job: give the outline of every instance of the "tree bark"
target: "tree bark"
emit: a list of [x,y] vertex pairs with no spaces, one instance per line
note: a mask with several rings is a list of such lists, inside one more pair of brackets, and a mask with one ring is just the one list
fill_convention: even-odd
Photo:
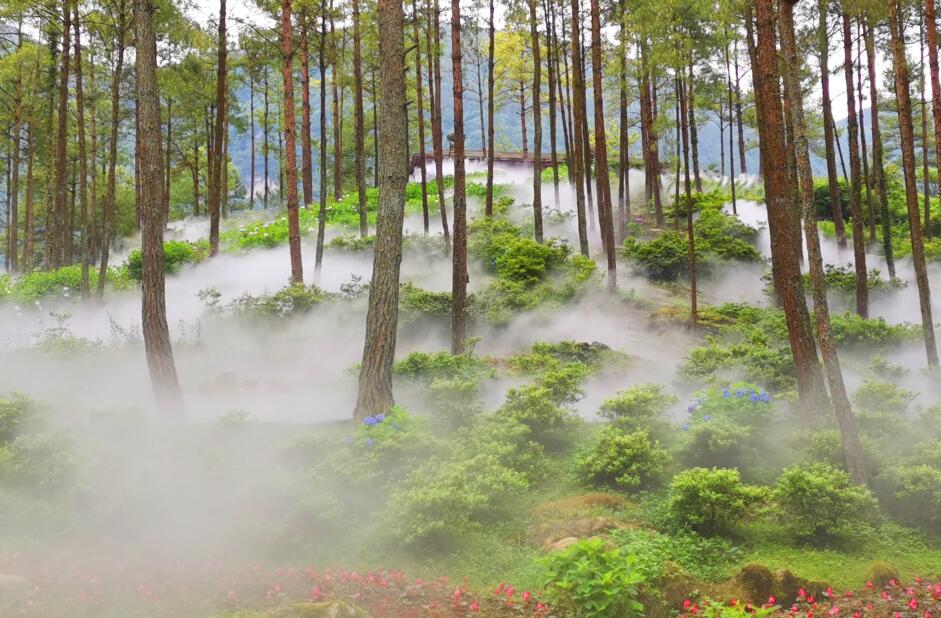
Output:
[[440,68],[440,40],[439,7],[438,0],[434,0],[434,4],[429,0],[426,6],[428,11],[427,26],[427,49],[429,72],[429,92],[431,107],[432,143],[435,163],[436,187],[446,252],[451,251],[451,241],[444,195],[442,133],[442,99],[441,92],[442,86]]
[[905,53],[904,34],[900,25],[897,0],[889,0],[888,5],[889,27],[891,35],[896,97],[898,104],[903,164],[902,168],[906,192],[906,203],[909,220],[913,263],[919,295],[924,341],[929,368],[938,366],[938,355],[932,315],[930,286],[926,267],[915,174],[914,133],[910,95],[910,82],[908,62]]
[[453,147],[454,175],[453,191],[454,231],[452,261],[452,309],[451,350],[452,354],[463,354],[466,328],[466,300],[468,279],[467,264],[467,233],[465,179],[465,144],[463,110],[463,85],[460,0],[451,0],[451,40],[454,119]]
[[263,153],[264,157],[263,167],[264,177],[263,200],[263,207],[266,211],[269,205],[270,185],[270,171],[269,164],[270,144],[269,139],[270,135],[269,130],[269,92],[268,69],[266,64],[264,76],[264,105],[263,128],[264,135],[263,144]]
[[834,127],[830,94],[829,53],[829,38],[827,17],[829,0],[818,0],[819,19],[817,32],[824,128],[824,139],[826,154],[827,174],[830,194],[831,212],[834,221],[838,245],[842,248],[846,246],[845,222],[836,167],[836,156],[834,148],[835,131]]
[[887,198],[887,186],[883,161],[883,146],[881,134],[875,60],[875,46],[873,29],[867,19],[865,37],[870,94],[870,106],[872,146],[872,182],[880,218],[883,238],[883,251],[890,277],[895,277],[895,265],[892,242],[892,227]]
[[581,50],[579,45],[580,27],[580,21],[579,0],[571,0],[572,90],[572,111],[573,117],[572,126],[573,130],[572,141],[572,159],[570,163],[575,181],[576,201],[579,241],[581,254],[587,257],[589,253],[586,225],[585,196],[583,189],[586,184],[583,172],[583,163],[586,159],[583,151],[585,140],[583,135],[584,125],[582,119],[585,109],[585,87],[583,81]]
[[289,246],[291,265],[291,284],[303,284],[303,269],[301,255],[297,184],[294,85],[294,73],[293,69],[294,49],[292,26],[292,0],[281,0],[281,48],[282,56],[284,135],[286,151],[283,156],[284,170],[286,178],[287,214],[289,233]]
[[687,232],[689,280],[690,288],[690,323],[696,325],[698,318],[698,307],[696,257],[696,250],[693,219],[693,204],[690,175],[690,133],[687,126],[687,119],[692,117],[688,107],[687,88],[679,78],[676,83],[680,109],[680,126],[682,138],[684,176],[685,202]]
[[932,236],[931,227],[931,210],[929,168],[928,159],[929,155],[928,136],[928,122],[927,107],[925,95],[925,74],[924,23],[925,17],[922,11],[919,21],[919,48],[920,52],[919,77],[919,85],[921,116],[921,134],[922,156],[923,184],[924,216],[924,231],[925,239],[930,240]]
[[699,147],[698,130],[695,113],[694,65],[691,58],[688,67],[687,92],[688,92],[687,101],[689,123],[690,145],[695,185],[697,193],[702,193],[703,189],[699,161]]
[[856,421],[847,392],[833,335],[826,293],[825,273],[821,253],[814,206],[814,188],[803,108],[803,99],[798,80],[799,68],[793,18],[793,6],[797,0],[781,0],[779,25],[781,36],[781,45],[784,56],[784,81],[790,83],[789,91],[795,96],[790,108],[793,119],[795,148],[800,186],[799,194],[803,217],[817,329],[817,338],[820,346],[834,414],[838,422],[847,470],[855,483],[860,485],[865,483],[864,459]]
[[342,116],[340,106],[339,81],[339,73],[341,54],[341,47],[337,40],[335,28],[334,7],[333,0],[330,2],[330,35],[333,53],[331,60],[332,112],[331,116],[334,139],[333,144],[333,158],[334,168],[333,173],[334,189],[334,198],[337,202],[343,198],[342,177]]
[[[932,94],[931,107],[934,128],[936,165],[941,171],[941,79],[939,73],[937,20],[935,0],[925,0],[925,8],[924,17],[926,24],[928,55],[930,77]],[[925,191],[926,201],[929,193]],[[927,170],[924,175],[927,179]]]
[[158,403],[166,409],[179,411],[182,406],[182,396],[175,366],[166,317],[162,201],[163,184],[162,180],[163,158],[161,151],[160,100],[158,93],[156,39],[153,23],[154,0],[135,0],[137,96],[140,109],[140,125],[142,273],[142,328],[147,359],[152,384]]
[[309,17],[306,8],[299,13],[299,18],[301,33],[301,40],[298,48],[300,59],[302,124],[301,137],[303,207],[308,208],[313,202],[312,152],[311,137],[310,77],[309,40]]
[[489,0],[488,39],[488,92],[487,115],[487,141],[488,145],[486,156],[487,167],[486,186],[485,217],[492,217],[494,192],[493,188],[494,170],[494,144],[495,140],[494,113],[495,104],[494,99],[495,46],[495,22],[494,18],[495,8],[495,0]]
[[850,209],[852,218],[856,281],[856,309],[858,316],[868,318],[868,283],[865,247],[865,229],[861,206],[861,167],[858,136],[858,123],[856,106],[852,46],[852,28],[848,4],[843,0],[842,5],[842,25],[844,49],[844,71],[846,87],[850,168]]
[[326,96],[326,60],[325,49],[327,38],[327,9],[325,1],[321,0],[320,6],[321,12],[321,24],[318,55],[318,64],[320,83],[320,108],[319,112],[320,128],[320,155],[319,164],[320,180],[319,195],[318,228],[315,255],[315,277],[319,277],[322,266],[328,189],[327,157],[328,135],[327,131]]
[[48,268],[57,268],[64,265],[64,258],[68,252],[65,248],[72,243],[72,230],[68,223],[68,213],[66,179],[67,162],[68,116],[70,57],[71,11],[70,0],[63,0],[62,39],[58,92],[58,105],[55,162],[55,202],[53,215],[50,219],[47,241]]
[[392,387],[392,370],[395,354],[398,312],[399,278],[402,255],[402,229],[408,166],[407,153],[407,126],[404,37],[402,3],[394,0],[378,0],[381,100],[379,155],[378,169],[380,175],[379,208],[364,350],[359,378],[359,390],[353,418],[360,420],[369,415],[386,412],[394,403]]
[[602,64],[602,47],[599,0],[590,0],[592,49],[592,67],[594,114],[596,175],[600,228],[607,260],[607,284],[609,291],[617,288],[616,263],[616,250],[614,236],[614,223],[612,201],[610,190],[611,183],[609,174],[603,91]]
[[[92,231],[90,223],[88,199],[88,188],[87,184],[88,174],[85,121],[85,103],[82,67],[82,55],[78,6],[76,2],[73,6],[73,14],[75,77],[75,90],[78,146],[78,163],[80,215],[82,228],[81,277],[81,291],[82,297],[87,299],[90,295],[89,282],[89,271],[91,256],[91,239]],[[14,139],[14,147],[13,169],[14,174],[18,174],[18,140]]]
[[796,232],[792,217],[784,135],[784,121],[782,112],[776,49],[773,0],[755,0],[757,43],[753,68],[755,82],[757,113],[761,120],[759,138],[764,144],[762,148],[765,192],[772,249],[772,267],[776,289],[782,301],[795,368],[800,406],[806,419],[811,419],[819,408],[827,404],[827,399],[806,305],[798,256],[795,250],[796,244],[791,236]]
[[123,76],[124,58],[127,30],[125,0],[118,0],[116,19],[116,63],[111,85],[111,113],[107,189],[103,221],[103,236],[101,244],[101,257],[97,287],[97,297],[102,298],[107,277],[110,248],[114,233],[116,204],[116,168],[119,144],[118,139],[121,116],[120,111],[120,89]]
[[541,178],[542,170],[542,129],[541,106],[541,45],[538,31],[537,0],[528,0],[529,7],[533,68],[532,104],[533,110],[533,192],[534,234],[537,242],[543,243],[543,219],[541,190],[542,182]]
[[557,121],[556,74],[553,59],[555,49],[549,10],[548,5],[549,0],[546,0],[543,5],[543,17],[546,30],[546,60],[548,96],[550,164],[552,169],[555,205],[558,209],[560,199],[559,192],[559,180],[557,146]]
[[430,224],[430,216],[428,203],[426,153],[425,148],[425,125],[423,95],[422,58],[417,0],[412,0],[416,78],[416,101],[418,124],[418,149],[421,184],[423,223],[423,229],[425,237],[429,234]]
[[217,256],[219,249],[219,229],[220,223],[222,171],[224,163],[222,154],[225,125],[224,110],[226,93],[227,61],[226,18],[226,0],[220,0],[220,7],[217,42],[218,47],[215,107],[215,118],[213,127],[212,150],[212,166],[209,179],[208,196],[208,208],[210,220],[209,242],[210,246],[210,256]]
[[[355,180],[357,188],[360,236],[367,237],[368,231],[365,169],[365,125],[363,95],[360,10],[359,0],[352,0],[353,36],[354,107],[355,145],[354,165],[355,169]],[[422,144],[421,152],[424,153],[424,129],[421,86],[420,52],[416,41],[417,69],[419,84],[418,95],[418,107],[420,119],[420,137]],[[423,205],[425,216],[425,232],[428,232],[427,201],[425,178],[425,162],[422,158],[422,185]],[[415,26],[416,40],[418,36],[417,20]]]

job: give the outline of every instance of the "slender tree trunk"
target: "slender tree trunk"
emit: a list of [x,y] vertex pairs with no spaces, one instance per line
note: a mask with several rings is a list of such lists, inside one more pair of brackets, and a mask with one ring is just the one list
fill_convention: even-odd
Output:
[[179,410],[182,406],[182,396],[175,366],[167,322],[166,309],[163,240],[162,192],[163,188],[162,177],[163,159],[161,151],[160,100],[158,91],[156,41],[153,25],[154,0],[135,0],[134,7],[136,26],[136,75],[141,134],[140,147],[141,174],[142,256],[142,325],[147,360],[154,392],[159,404],[165,408]]
[[[221,188],[223,164],[223,137],[225,128],[224,109],[227,90],[226,82],[227,72],[226,7],[226,0],[220,0],[220,5],[217,43],[218,49],[215,106],[216,114],[213,127],[212,150],[212,165],[208,190],[208,208],[210,220],[209,240],[211,257],[217,255],[219,250],[219,232],[221,201]],[[285,97],[289,96],[286,91]]]
[[533,118],[533,129],[534,133],[533,144],[533,192],[534,234],[537,242],[543,242],[543,220],[541,190],[542,182],[542,145],[541,88],[541,44],[538,32],[537,0],[528,0],[530,19],[530,28],[533,62],[533,90],[532,94]]
[[856,106],[852,46],[852,30],[849,12],[850,8],[844,0],[842,4],[842,27],[844,43],[844,69],[846,88],[848,120],[848,132],[850,167],[850,209],[853,220],[853,241],[855,258],[857,315],[864,318],[868,318],[868,282],[865,249],[865,229],[861,206],[861,167],[858,136],[858,123]]
[[269,131],[269,92],[268,69],[266,64],[264,76],[264,106],[263,129],[264,134],[263,145],[264,164],[263,162],[264,174],[263,207],[266,211],[269,205],[270,183],[270,179],[269,156],[270,152]]
[[120,111],[120,90],[123,77],[124,57],[127,29],[125,0],[118,0],[116,19],[116,41],[115,50],[116,62],[111,85],[111,119],[110,124],[107,190],[103,221],[103,236],[101,246],[101,257],[97,287],[97,297],[102,298],[107,277],[110,248],[114,233],[116,204],[116,168],[119,144],[118,139],[121,116]]
[[[927,24],[927,35],[928,59],[932,94],[931,103],[935,142],[936,167],[941,171],[941,79],[939,73],[937,20],[935,0],[925,0],[924,9],[924,18]],[[928,201],[928,193],[926,189],[924,198]],[[926,169],[924,178],[928,178],[928,174]],[[938,180],[941,182],[941,175]]]
[[429,72],[429,92],[431,108],[432,141],[435,164],[436,182],[436,188],[446,251],[450,253],[451,241],[444,195],[442,136],[441,119],[442,115],[441,90],[442,86],[440,70],[440,40],[439,5],[437,0],[433,4],[428,0],[426,7],[428,13],[427,22],[427,48]]
[[575,182],[578,229],[580,250],[583,256],[589,256],[589,249],[586,226],[585,199],[583,188],[586,184],[584,179],[582,165],[586,159],[583,151],[585,140],[583,135],[584,125],[582,118],[585,108],[585,89],[581,67],[582,62],[579,42],[580,30],[580,19],[579,0],[571,0],[572,70],[572,111],[573,115],[572,156],[571,166]]
[[70,0],[63,0],[62,20],[63,28],[58,93],[58,105],[55,162],[55,200],[54,213],[50,220],[47,243],[52,245],[46,249],[50,259],[47,266],[56,269],[64,264],[64,258],[68,252],[67,248],[72,242],[72,230],[68,224],[67,190],[66,184],[68,126],[68,110],[69,88],[71,16]]
[[691,150],[693,170],[696,189],[697,193],[702,193],[702,181],[700,172],[699,157],[699,146],[698,131],[695,113],[694,64],[691,58],[688,68],[687,90],[688,94],[687,102],[689,122],[690,146]]
[[557,146],[557,110],[555,65],[553,61],[555,49],[548,5],[548,0],[543,3],[543,16],[546,29],[546,62],[548,89],[549,126],[550,148],[550,164],[552,169],[554,197],[556,209],[560,206]]
[[[91,237],[92,233],[89,214],[87,179],[88,173],[87,152],[86,148],[85,103],[82,67],[82,54],[78,5],[73,5],[74,59],[76,111],[78,147],[78,164],[80,216],[82,228],[81,277],[81,295],[86,299],[90,296],[89,281],[89,271],[91,256]],[[14,139],[15,148],[13,162],[14,175],[18,173],[18,140]]]
[[377,166],[380,174],[379,206],[372,277],[370,287],[365,342],[359,378],[359,389],[353,418],[360,420],[369,415],[387,412],[394,403],[392,387],[392,369],[395,355],[399,297],[399,278],[402,255],[402,231],[408,163],[407,156],[407,120],[406,103],[404,33],[402,3],[392,0],[378,0],[379,28],[379,54],[381,89],[377,93],[382,99],[379,129],[382,138],[378,142],[380,160]]
[[792,220],[784,137],[784,121],[780,104],[779,76],[775,40],[775,14],[772,0],[756,0],[757,43],[753,68],[755,82],[757,111],[760,121],[759,138],[765,144],[762,148],[765,192],[772,246],[772,266],[776,289],[782,301],[795,368],[800,405],[805,417],[809,419],[823,406],[828,403],[806,306],[799,261],[791,234],[796,233]]
[[521,136],[521,144],[524,159],[528,157],[528,140],[526,118],[526,107],[525,82],[520,81],[519,86],[519,104],[520,114]]
[[167,132],[165,152],[165,173],[164,177],[165,185],[164,199],[163,208],[165,225],[169,218],[171,182],[172,148],[172,100],[167,98]]
[[906,192],[906,202],[909,220],[913,263],[919,295],[924,340],[928,365],[932,367],[938,366],[938,356],[931,305],[931,293],[925,259],[915,174],[914,133],[910,95],[910,83],[908,62],[905,53],[904,34],[899,21],[897,0],[889,0],[888,5],[889,27],[891,35],[896,94],[901,133],[901,146],[903,161],[902,169]]
[[735,77],[735,110],[738,138],[739,160],[739,171],[742,176],[747,175],[746,148],[744,134],[744,125],[742,117],[742,109],[740,79],[740,71],[738,59],[738,39],[733,42]]
[[451,0],[451,43],[453,90],[453,115],[454,131],[453,138],[454,182],[453,188],[454,196],[454,239],[452,259],[452,311],[451,350],[452,354],[463,354],[466,326],[466,300],[468,279],[467,264],[467,237],[465,175],[465,145],[463,109],[463,85],[460,0]]
[[249,210],[253,212],[254,208],[256,177],[256,137],[255,100],[255,84],[254,79],[253,66],[248,66],[248,72],[249,82],[250,104],[249,108],[250,114],[249,122],[250,144],[250,173],[249,198]]
[[495,141],[494,112],[495,105],[494,98],[495,46],[495,23],[494,19],[495,7],[495,0],[489,0],[488,39],[488,72],[487,139],[488,145],[486,157],[487,169],[485,213],[485,217],[492,217],[494,192],[493,188],[494,172],[494,145]]
[[835,133],[830,94],[828,12],[829,0],[818,0],[819,20],[817,32],[824,128],[824,140],[826,151],[826,159],[832,217],[834,221],[838,245],[843,248],[847,244],[842,203],[836,169],[836,156],[834,148]]
[[292,27],[292,0],[281,0],[281,45],[282,59],[284,134],[286,151],[283,160],[283,166],[286,178],[287,214],[289,233],[289,245],[291,265],[291,284],[303,284],[303,270],[301,254],[297,185],[294,85],[294,47]]
[[932,238],[931,226],[931,210],[929,169],[928,118],[925,91],[925,45],[924,24],[925,16],[921,11],[919,21],[919,47],[920,53],[919,76],[919,85],[921,116],[922,171],[923,175],[924,223],[924,233],[926,241]]
[[318,55],[318,64],[320,83],[320,152],[319,167],[320,177],[318,223],[318,229],[315,254],[315,277],[319,277],[322,266],[327,204],[327,183],[328,179],[327,168],[327,143],[326,86],[326,52],[325,48],[327,41],[327,9],[325,1],[321,0],[321,25]]
[[32,133],[32,122],[29,122],[26,127],[27,135],[27,181],[24,208],[24,235],[23,268],[24,272],[30,272],[33,266],[34,240],[34,225],[33,221],[34,197],[34,145]]
[[423,98],[423,89],[421,39],[419,25],[419,16],[417,6],[417,0],[412,0],[414,37],[416,77],[416,100],[418,123],[418,150],[421,182],[423,229],[425,235],[429,235],[430,223],[427,188],[427,173],[425,143],[425,124]]
[[872,191],[871,177],[868,156],[867,140],[865,126],[864,101],[863,83],[864,79],[863,72],[862,55],[864,35],[863,31],[862,18],[857,19],[857,51],[856,60],[858,105],[859,113],[859,125],[863,174],[863,186],[866,192],[866,202],[867,208],[866,217],[869,228],[869,242],[874,241],[876,235],[875,218]]
[[[6,253],[10,272],[16,272],[18,268],[19,191],[20,159],[22,124],[22,88],[21,67],[17,66],[17,73],[14,81],[11,126],[11,144],[10,181],[7,192],[9,199],[9,224],[7,230],[7,238],[8,244]],[[18,50],[22,44],[18,43]],[[83,264],[86,261],[83,255]]]
[[892,225],[887,200],[887,187],[883,159],[883,148],[880,123],[875,61],[875,48],[874,33],[871,25],[867,21],[866,26],[865,40],[870,93],[870,112],[872,143],[872,182],[878,204],[878,210],[881,221],[883,240],[883,251],[890,277],[895,277],[895,266],[892,242]]
[[620,0],[619,5],[622,17],[618,20],[619,34],[619,48],[618,52],[619,64],[619,161],[618,209],[617,228],[614,240],[619,244],[624,243],[626,232],[626,225],[630,215],[630,191],[629,178],[630,166],[628,112],[627,69],[628,64],[627,53],[628,42],[625,24],[626,0]]
[[333,175],[334,186],[333,191],[335,200],[339,202],[343,198],[342,177],[342,116],[340,108],[339,79],[339,70],[342,51],[336,37],[333,0],[330,2],[330,36],[332,43],[331,74],[332,96],[332,125],[334,138],[333,149],[334,168]]
[[617,288],[616,263],[616,250],[614,236],[614,223],[612,201],[610,191],[611,184],[608,167],[607,138],[606,134],[604,102],[603,94],[601,25],[599,0],[590,0],[592,49],[592,66],[594,113],[596,177],[601,234],[607,259],[607,283],[609,291]]
[[682,138],[684,177],[684,186],[686,201],[685,205],[687,230],[689,279],[690,287],[690,321],[694,326],[698,320],[698,305],[696,259],[696,250],[693,219],[693,204],[690,174],[690,131],[686,120],[691,117],[687,97],[688,87],[678,79],[677,88],[680,110],[680,125]]
[[800,186],[799,192],[807,244],[809,266],[817,328],[817,337],[820,347],[834,412],[840,431],[846,466],[854,482],[861,485],[865,483],[865,474],[863,452],[860,444],[857,425],[844,382],[838,354],[832,333],[826,290],[825,274],[821,253],[814,206],[814,186],[803,109],[803,103],[797,78],[799,67],[793,20],[793,6],[796,0],[781,0],[779,20],[782,50],[784,54],[784,81],[790,83],[789,90],[795,97],[790,106],[793,119],[795,148]]
[[303,207],[308,208],[313,202],[312,152],[311,137],[310,75],[309,42],[309,19],[307,9],[302,9],[299,15],[301,40],[298,48],[300,59],[302,123],[301,138],[302,169]]
[[736,188],[734,156],[733,137],[733,114],[734,108],[732,76],[729,49],[727,44],[725,50],[725,61],[727,77],[729,128],[728,135],[729,167],[730,185],[733,215],[737,215],[737,209]]
[[194,217],[199,217],[200,189],[199,150],[198,142],[194,142],[193,149],[193,174],[194,196],[194,208],[193,213]]
[[[358,201],[360,236],[365,237],[368,233],[365,169],[365,125],[363,95],[360,8],[360,0],[352,0],[353,36],[354,107],[355,143],[354,164]],[[415,25],[416,39],[417,72],[419,82],[418,95],[418,105],[421,152],[424,153],[424,126],[422,105],[420,51],[417,46],[418,28],[417,20]],[[422,157],[422,180],[423,211],[425,216],[424,233],[428,233],[427,193],[425,181],[425,161]],[[413,11],[415,6],[415,0],[413,0]]]

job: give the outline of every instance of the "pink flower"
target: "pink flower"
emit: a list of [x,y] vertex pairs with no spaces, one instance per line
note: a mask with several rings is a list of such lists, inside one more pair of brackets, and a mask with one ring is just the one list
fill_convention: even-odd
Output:
[[480,611],[480,607],[478,602],[475,601],[470,604],[469,609],[474,612]]
[[909,602],[908,605],[910,609],[914,610],[918,608],[918,602],[916,598],[912,597]]
[[532,594],[528,591],[525,591],[522,596],[523,600],[528,603],[531,599]]
[[690,599],[685,599],[683,603],[683,607],[686,611],[687,610],[691,607],[692,603]]

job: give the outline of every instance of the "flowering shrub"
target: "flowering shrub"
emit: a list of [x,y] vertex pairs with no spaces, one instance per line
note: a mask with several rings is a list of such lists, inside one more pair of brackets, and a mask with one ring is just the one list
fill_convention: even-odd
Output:
[[738,470],[694,468],[679,473],[673,479],[669,487],[668,508],[675,522],[682,527],[688,527],[706,536],[726,535],[734,531],[738,523],[751,504],[758,498],[757,492],[742,484]]
[[593,485],[613,487],[618,489],[629,490],[652,486],[662,473],[667,459],[667,452],[660,447],[659,442],[652,441],[648,433],[642,430],[632,433],[628,433],[614,426],[608,426],[601,430],[594,444],[579,456],[576,463],[579,476],[586,482]]
[[635,566],[635,557],[623,555],[618,549],[607,550],[603,540],[595,538],[581,541],[562,551],[550,554],[542,562],[548,574],[545,581],[546,595],[555,608],[567,616],[578,618],[624,618],[643,615],[643,606],[638,600],[638,586],[645,581]]
[[782,473],[775,489],[775,499],[781,510],[781,515],[798,537],[812,539],[819,542],[831,540],[847,531],[850,527],[865,524],[874,513],[877,505],[872,495],[867,489],[853,485],[845,472],[824,464],[792,465]]

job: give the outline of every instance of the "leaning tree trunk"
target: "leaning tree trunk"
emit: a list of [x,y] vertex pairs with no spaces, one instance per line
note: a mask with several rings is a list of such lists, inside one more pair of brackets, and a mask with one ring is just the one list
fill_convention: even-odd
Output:
[[379,122],[379,208],[363,357],[359,377],[359,388],[354,418],[358,420],[373,414],[386,412],[394,403],[392,387],[392,369],[395,355],[398,314],[399,278],[402,255],[402,230],[408,169],[407,150],[408,145],[406,100],[404,34],[402,3],[394,0],[378,0],[379,55],[381,87],[378,94],[381,99]]
[[142,327],[147,360],[155,396],[162,407],[179,409],[182,405],[182,396],[175,366],[166,315],[163,231],[162,169],[160,105],[157,77],[156,35],[153,25],[154,0],[135,0],[136,42],[137,93],[140,112],[141,213],[142,263]]
[[303,270],[301,254],[297,185],[295,119],[293,60],[294,55],[292,25],[292,0],[282,0],[281,25],[281,48],[282,56],[284,133],[286,151],[283,156],[286,181],[287,211],[291,268],[291,284],[303,284]]
[[918,192],[915,174],[914,131],[909,86],[909,69],[905,51],[905,45],[898,15],[898,0],[888,0],[889,27],[891,35],[896,97],[898,104],[903,164],[902,168],[906,192],[906,204],[908,212],[912,250],[912,256],[919,296],[924,340],[928,365],[935,368],[938,364],[938,355],[932,315],[930,286],[926,266],[918,200]]
[[848,120],[847,118],[850,165],[850,209],[852,218],[855,271],[856,275],[856,312],[862,318],[868,318],[868,281],[865,248],[865,230],[861,205],[861,166],[858,136],[858,124],[855,97],[854,71],[852,49],[852,31],[848,5],[845,0],[842,4],[842,25],[844,49],[844,69],[846,89]]
[[821,252],[814,205],[814,188],[801,91],[798,81],[799,65],[794,31],[793,6],[797,0],[781,0],[779,24],[781,35],[781,45],[784,57],[783,69],[785,82],[790,84],[788,90],[795,96],[790,105],[794,130],[795,151],[799,181],[799,195],[804,224],[817,330],[817,338],[820,346],[834,414],[838,422],[847,470],[855,483],[862,485],[865,481],[864,457],[858,434],[858,429],[844,381],[837,349],[833,337],[826,292],[825,272]]
[[795,367],[800,405],[805,418],[811,419],[819,409],[828,403],[807,310],[798,255],[795,250],[797,245],[791,235],[800,231],[793,225],[784,133],[784,122],[782,110],[775,40],[775,17],[772,0],[757,0],[755,4],[756,11],[757,41],[753,70],[756,86],[756,102],[758,115],[761,120],[759,135],[762,145],[765,192],[772,249],[772,268],[776,291],[781,298]]
[[466,217],[464,120],[463,115],[463,87],[460,0],[452,0],[451,27],[452,72],[453,90],[453,149],[454,171],[453,194],[454,228],[452,266],[452,311],[451,350],[452,354],[463,354],[466,326],[466,299],[468,278],[467,267],[467,226]]

